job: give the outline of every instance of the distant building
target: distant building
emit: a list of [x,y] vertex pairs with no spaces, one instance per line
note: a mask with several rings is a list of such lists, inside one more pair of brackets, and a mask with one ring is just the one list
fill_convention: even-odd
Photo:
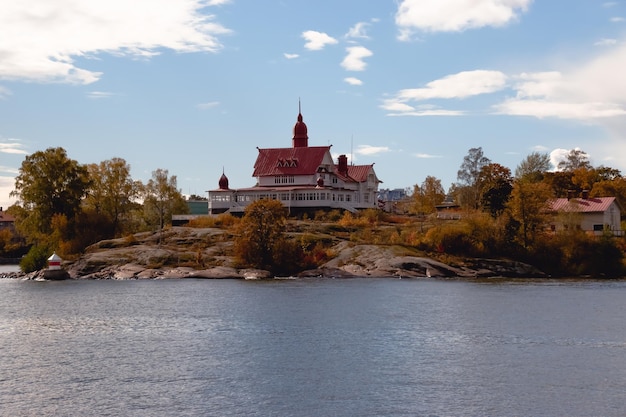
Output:
[[253,171],[253,176],[258,181],[254,187],[237,189],[230,189],[228,179],[223,172],[218,182],[218,188],[209,191],[209,213],[214,215],[226,212],[236,214],[243,213],[248,204],[260,199],[279,200],[293,214],[299,212],[307,212],[322,209],[340,209],[355,212],[362,209],[378,207],[377,194],[380,181],[375,173],[373,164],[367,165],[350,165],[346,155],[340,155],[335,163],[330,152],[331,146],[308,146],[308,130],[300,111],[293,131],[292,146],[288,148],[257,148],[258,154]]
[[385,201],[399,201],[403,200],[407,198],[407,194],[405,189],[397,188],[395,189],[383,189],[379,190],[378,195],[378,199]]
[[14,216],[13,216],[5,211],[4,211],[2,207],[0,207],[0,230],[9,229],[13,234],[15,231],[15,220]]
[[189,214],[180,214],[172,215],[172,226],[181,226],[186,224],[190,221],[201,216],[205,216],[208,215],[208,205],[206,200],[187,200],[186,203],[189,209]]
[[451,220],[459,220],[462,216],[462,211],[460,205],[455,202],[453,196],[446,196],[441,204],[436,205],[435,207],[438,219]]
[[[581,230],[589,233],[598,234],[609,232],[615,235],[623,235],[621,228],[621,213],[623,209],[615,197],[589,197],[588,192],[584,190],[580,198],[558,198],[550,201],[549,211],[555,214],[573,214],[580,217],[575,219],[575,227]],[[562,219],[555,215],[550,223],[551,230],[557,232],[571,226],[569,224],[565,224]]]
[[377,198],[378,202],[379,208],[387,212],[400,213],[405,211],[405,204],[400,204],[406,202],[408,196],[405,189],[395,188],[397,189],[383,189],[379,190]]

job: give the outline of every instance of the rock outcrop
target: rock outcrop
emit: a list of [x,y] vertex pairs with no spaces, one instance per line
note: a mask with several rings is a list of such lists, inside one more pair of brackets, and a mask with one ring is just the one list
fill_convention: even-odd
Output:
[[[72,279],[151,279],[172,278],[259,279],[270,278],[269,271],[238,268],[232,256],[232,237],[222,229],[174,227],[160,233],[141,233],[129,237],[102,241],[89,247],[77,260],[64,263],[63,269]],[[543,273],[529,265],[509,260],[447,258],[443,261],[426,256],[412,249],[397,245],[361,245],[336,238],[332,251],[337,256],[315,269],[301,272],[298,276],[303,278],[320,277],[347,278],[351,277],[438,278],[532,277],[544,277]],[[45,278],[43,271],[26,275],[25,279],[38,279]]]
[[[126,238],[103,241],[92,246],[76,261],[64,266],[73,279],[153,279],[164,278],[261,279],[271,277],[268,271],[237,268],[231,256],[232,242],[222,229],[198,229],[175,227],[161,233],[145,233]],[[301,272],[298,277],[400,277],[404,278],[419,277],[447,278],[502,277],[539,277],[544,275],[531,266],[523,263],[503,260],[471,259],[448,264],[429,257],[417,256],[410,249],[399,246],[373,245],[356,245],[346,241],[338,241],[333,248],[336,257],[316,269]]]

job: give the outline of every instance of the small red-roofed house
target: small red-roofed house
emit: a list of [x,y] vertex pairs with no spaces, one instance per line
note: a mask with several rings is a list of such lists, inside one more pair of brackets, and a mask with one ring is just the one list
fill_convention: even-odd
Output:
[[[549,211],[566,215],[576,215],[576,227],[581,230],[599,235],[605,232],[610,232],[616,235],[622,235],[621,224],[621,212],[623,209],[615,197],[589,197],[588,192],[583,191],[581,198],[558,198],[550,201]],[[555,216],[550,225],[551,229],[557,232],[569,227],[559,220],[559,216]]]
[[252,176],[256,178],[257,184],[251,188],[230,189],[228,179],[223,172],[218,184],[219,188],[209,191],[209,214],[229,213],[238,214],[243,212],[248,204],[259,199],[268,199],[279,200],[291,213],[309,211],[320,209],[341,209],[353,212],[363,209],[378,207],[377,197],[380,181],[376,175],[373,165],[349,165],[347,155],[340,155],[336,164],[331,154],[331,146],[308,146],[308,130],[300,112],[297,121],[293,129],[292,148],[259,148]]
[[9,230],[13,233],[15,232],[15,220],[14,216],[13,216],[5,211],[4,211],[2,207],[0,207],[0,230],[8,229]]

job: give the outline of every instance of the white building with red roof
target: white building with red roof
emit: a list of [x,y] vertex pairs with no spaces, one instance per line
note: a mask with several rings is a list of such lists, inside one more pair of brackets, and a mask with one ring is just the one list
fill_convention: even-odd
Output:
[[[607,231],[611,232],[616,235],[622,235],[621,224],[621,214],[622,208],[615,197],[589,197],[588,192],[583,191],[581,198],[558,198],[550,201],[549,207],[549,211],[562,214],[566,216],[576,216],[575,223],[575,227],[579,228],[584,231],[597,234],[601,234]],[[563,230],[566,226],[563,220],[556,217],[553,220],[550,225],[553,231]]]
[[238,214],[243,212],[248,204],[259,199],[270,199],[279,200],[292,213],[322,209],[341,209],[355,212],[362,209],[377,208],[377,200],[378,186],[381,182],[376,175],[373,165],[350,165],[346,155],[340,155],[335,164],[330,151],[332,146],[308,146],[308,129],[300,112],[293,130],[292,148],[259,148],[252,175],[257,181],[254,187],[238,189],[230,189],[228,179],[223,172],[219,182],[219,188],[209,191],[209,214],[229,213]]

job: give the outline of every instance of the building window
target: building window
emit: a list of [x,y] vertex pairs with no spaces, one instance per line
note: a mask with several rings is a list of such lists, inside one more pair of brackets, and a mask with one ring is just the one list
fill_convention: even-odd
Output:
[[292,175],[278,175],[280,176],[275,176],[274,179],[275,184],[291,184],[295,183],[295,177]]
[[603,231],[604,229],[604,225],[602,224],[594,224],[593,226],[593,230],[596,231]]

